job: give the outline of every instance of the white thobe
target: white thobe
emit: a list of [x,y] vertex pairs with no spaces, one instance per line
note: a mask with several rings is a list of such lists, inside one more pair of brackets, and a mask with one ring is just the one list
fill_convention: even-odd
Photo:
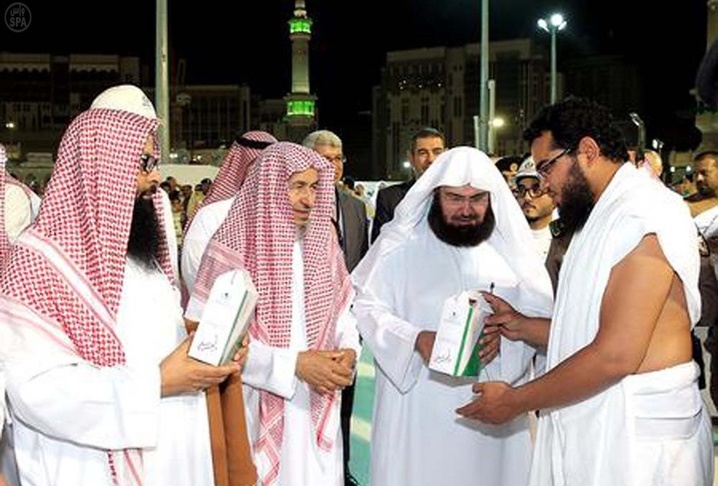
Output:
[[[707,239],[714,239],[718,238],[718,206],[715,206],[695,216],[694,221],[701,234]],[[711,258],[716,276],[718,277],[718,259],[715,255],[711,254]]]
[[[343,484],[343,456],[339,419],[333,425],[336,429],[334,447],[328,452],[318,448],[312,424],[310,404],[310,390],[307,384],[295,376],[297,353],[308,349],[306,340],[302,251],[300,243],[296,242],[293,249],[292,314],[290,346],[286,348],[271,347],[257,340],[250,341],[248,359],[243,374],[246,415],[251,442],[255,443],[259,434],[259,398],[260,390],[268,391],[285,398],[283,440],[281,450],[280,469],[277,484],[281,486],[338,486]],[[360,346],[354,318],[346,308],[337,322],[335,340],[336,348],[353,348],[359,357]],[[340,398],[333,403],[337,410],[335,417],[339,418]],[[260,478],[263,474],[261,462],[258,466]]]
[[2,361],[0,364],[0,473],[10,486],[14,486],[19,485],[19,480],[17,477],[17,470],[12,439],[12,429],[9,420],[6,424],[5,391],[5,381]]
[[192,220],[187,232],[184,236],[181,257],[181,270],[183,280],[190,296],[192,293],[203,255],[212,237],[225,219],[235,199],[234,197],[229,199],[220,201],[201,207],[197,212]]
[[702,234],[707,238],[718,237],[718,206],[715,206],[702,212],[694,217],[694,222]]
[[[460,417],[454,411],[473,399],[471,386],[477,379],[452,377],[428,370],[414,346],[418,333],[423,330],[436,331],[439,322],[443,303],[450,296],[468,289],[488,290],[493,282],[497,294],[515,303],[521,283],[505,260],[488,243],[471,248],[452,247],[436,239],[426,222],[422,222],[408,241],[383,258],[372,276],[371,290],[358,293],[354,306],[361,335],[374,354],[376,365],[376,385],[371,444],[371,486],[432,486],[441,485],[524,486],[527,482],[531,457],[531,444],[526,413],[505,426],[493,426]],[[521,342],[501,341],[501,355],[488,364],[478,377],[482,381],[498,379],[519,385],[527,379],[534,349]]]
[[160,363],[181,341],[185,334],[178,293],[160,271],[148,271],[129,260],[126,266],[116,330],[126,355],[126,365],[107,368],[96,367],[76,356],[46,348],[40,353],[30,342],[26,349],[12,349],[12,358],[6,364],[8,393],[14,424],[15,448],[23,486],[43,486],[112,485],[107,450],[139,448],[143,451],[144,485],[209,486],[214,484],[206,404],[203,393],[164,398],[160,398]]
[[547,257],[552,240],[552,236],[549,225],[545,227],[540,229],[531,229],[531,233],[533,237],[533,245],[536,252],[541,257],[541,261],[545,261]]
[[[5,229],[10,243],[13,243],[24,229],[31,224],[33,217],[32,203],[23,189],[13,184],[7,183],[5,187],[4,209]],[[0,177],[5,177],[1,172]]]

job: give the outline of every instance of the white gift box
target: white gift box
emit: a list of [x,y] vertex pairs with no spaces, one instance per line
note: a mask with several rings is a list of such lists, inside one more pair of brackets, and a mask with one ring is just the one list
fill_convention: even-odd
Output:
[[212,365],[224,364],[230,361],[240,346],[242,338],[253,317],[255,308],[258,298],[258,293],[248,273],[243,270],[232,270],[218,276],[213,285],[206,303],[198,326],[189,349],[189,356]]
[[444,303],[440,322],[429,363],[429,369],[454,376],[478,376],[483,366],[478,356],[479,342],[484,326],[485,317],[493,312],[490,306],[478,291],[465,291],[450,297]]

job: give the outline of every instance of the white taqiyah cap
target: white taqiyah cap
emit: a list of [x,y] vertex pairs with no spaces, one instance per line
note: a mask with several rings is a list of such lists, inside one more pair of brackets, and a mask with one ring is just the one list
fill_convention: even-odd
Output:
[[529,177],[539,179],[539,175],[536,169],[535,163],[532,157],[528,157],[523,161],[518,170],[515,176],[515,181],[517,182],[521,179]]
[[151,119],[156,119],[157,115],[152,103],[142,90],[136,86],[127,84],[113,87],[107,89],[97,96],[91,105],[90,109],[108,109],[126,111]]

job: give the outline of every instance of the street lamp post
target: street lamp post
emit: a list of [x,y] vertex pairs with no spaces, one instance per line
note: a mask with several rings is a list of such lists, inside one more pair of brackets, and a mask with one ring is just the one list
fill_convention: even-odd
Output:
[[505,120],[501,117],[492,117],[489,123],[489,138],[488,145],[490,154],[496,156],[501,155],[497,153],[497,129],[499,129],[505,125]]
[[14,144],[14,131],[16,127],[16,126],[15,122],[11,121],[9,121],[5,123],[5,127],[9,132],[9,144],[12,145]]
[[479,129],[478,148],[483,151],[488,151],[489,95],[489,12],[489,0],[481,0],[481,26],[480,55],[480,86]]
[[537,23],[540,28],[551,35],[551,99],[550,97],[551,104],[555,103],[557,99],[557,87],[556,48],[556,35],[558,31],[563,30],[567,24],[561,13],[553,13],[548,20],[543,18],[539,19]]
[[168,0],[156,0],[156,22],[155,85],[155,103],[158,116],[161,122],[158,129],[160,142],[160,153],[162,160],[165,164],[169,159],[170,147],[169,91],[168,58],[168,21],[167,17],[168,11],[167,6]]

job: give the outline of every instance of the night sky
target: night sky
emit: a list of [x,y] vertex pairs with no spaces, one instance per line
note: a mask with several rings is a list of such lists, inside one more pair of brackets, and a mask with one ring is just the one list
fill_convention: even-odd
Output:
[[[694,99],[687,93],[694,85],[696,70],[706,48],[706,9],[704,0],[642,3],[613,0],[490,0],[490,40],[526,37],[548,40],[548,35],[536,27],[536,19],[557,10],[563,13],[569,24],[558,36],[558,70],[562,59],[589,54],[624,54],[639,66],[650,81],[645,87],[650,110],[644,116],[650,132],[652,125],[670,123],[689,114]],[[480,0],[373,0],[349,2],[340,0],[307,0],[307,8],[314,21],[314,34],[311,45],[311,88],[319,97],[322,126],[341,132],[343,126],[370,107],[371,87],[378,82],[386,51],[443,45],[454,46],[477,42],[480,37]],[[263,97],[281,97],[290,90],[290,45],[286,27],[295,3],[290,0],[243,0],[233,4],[212,0],[169,2],[170,63],[182,58],[187,60],[187,83],[246,83]],[[104,2],[85,3],[73,0],[52,3],[24,0],[33,14],[29,29],[16,34],[1,26],[0,49],[12,52],[95,53],[138,55],[153,66],[155,4],[147,0],[126,0],[114,9]],[[628,13],[640,8],[645,10],[637,15]],[[343,94],[348,90],[353,94],[347,98]],[[4,1],[3,10],[12,2]]]

